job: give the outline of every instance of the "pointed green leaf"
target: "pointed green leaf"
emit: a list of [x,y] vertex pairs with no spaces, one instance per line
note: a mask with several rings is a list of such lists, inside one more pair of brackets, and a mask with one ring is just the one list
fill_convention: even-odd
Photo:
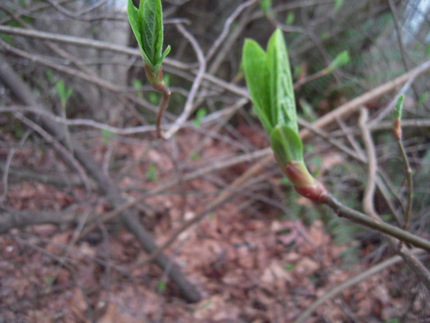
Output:
[[291,127],[287,125],[277,125],[273,130],[270,135],[270,140],[271,146],[277,158],[282,164],[283,166],[287,165],[291,161],[303,161],[303,147],[301,139],[299,135],[296,130]]
[[141,0],[138,8],[135,7],[132,0],[128,0],[128,15],[131,27],[136,38],[144,60],[147,65],[149,65],[155,74],[162,64],[162,60],[166,57],[170,50],[169,46],[164,52],[162,51],[163,43],[163,18],[161,0]]
[[270,80],[269,80],[271,95],[271,116],[273,124],[288,125],[297,132],[298,130],[297,121],[295,100],[290,67],[285,41],[281,30],[277,29],[272,36],[269,41],[267,52],[267,58],[270,71]]
[[67,102],[72,94],[73,93],[73,89],[69,88],[67,88],[63,81],[62,82],[61,80],[56,83],[56,87],[57,93],[60,99],[60,103],[63,108],[66,106]]
[[254,106],[255,106],[257,114],[265,130],[270,134],[273,128],[273,124],[271,121],[270,111],[271,107],[269,82],[268,84],[269,76],[269,72],[266,60],[266,53],[255,41],[247,39],[244,45],[242,62],[246,80]]
[[329,71],[332,71],[336,69],[344,66],[349,63],[350,59],[350,57],[348,51],[341,51],[343,52],[339,53],[331,63],[328,68]]
[[160,64],[161,64],[165,57],[169,54],[171,50],[171,47],[172,46],[168,45],[162,55],[160,60]]
[[162,56],[163,34],[163,26],[162,13],[161,0],[141,0],[139,10],[142,16],[142,21],[143,43],[144,48],[149,58],[152,65],[156,66],[160,64],[160,60]]
[[405,97],[404,95],[401,95],[398,99],[396,103],[395,111],[394,112],[394,119],[399,119],[399,121],[402,117],[403,105]]

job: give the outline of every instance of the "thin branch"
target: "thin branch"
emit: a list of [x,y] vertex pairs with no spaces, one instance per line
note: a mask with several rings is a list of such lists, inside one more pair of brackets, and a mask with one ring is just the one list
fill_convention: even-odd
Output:
[[250,0],[248,1],[243,3],[236,8],[233,12],[226,20],[223,26],[223,29],[221,33],[215,41],[209,50],[207,56],[206,56],[208,61],[212,58],[219,47],[224,41],[228,34],[230,29],[231,25],[238,16],[247,8],[259,1],[260,0]]
[[377,218],[376,212],[374,208],[374,197],[376,185],[377,167],[377,160],[373,142],[370,132],[367,127],[368,119],[368,110],[365,108],[361,108],[360,113],[359,125],[362,132],[363,139],[365,143],[367,153],[368,167],[368,174],[365,191],[363,199],[363,208],[366,213],[373,217]]
[[[235,40],[240,36],[245,26],[249,23],[248,14],[251,6],[258,1],[250,0],[240,5],[226,21],[224,25],[223,30],[221,34],[215,42],[214,46],[210,48],[207,59],[208,61],[212,58],[214,58],[212,63],[209,68],[208,73],[210,75],[216,74],[225,58],[231,50],[234,45]],[[230,26],[237,17],[242,11],[244,14],[234,28],[228,33]],[[221,49],[220,49],[215,56],[215,53],[221,44],[223,44]]]
[[[69,126],[84,126],[96,129],[105,130],[120,135],[128,135],[152,132],[156,130],[156,126],[152,125],[137,126],[135,127],[120,128],[90,119],[83,119],[79,118],[73,119],[66,119],[36,107],[28,106],[22,106],[12,105],[14,106],[2,107],[0,105],[0,112],[19,112],[23,113],[28,112],[34,113],[50,119],[55,122]],[[240,99],[237,103],[220,111],[217,111],[206,116],[201,121],[201,125],[208,125],[215,122],[220,118],[224,118],[234,113],[249,101],[246,99]],[[195,127],[192,121],[184,122],[180,128]]]
[[355,210],[350,208],[338,201],[335,197],[330,194],[327,199],[325,203],[333,209],[339,217],[344,217],[354,222],[365,226],[394,237],[402,241],[409,243],[414,246],[420,248],[424,249],[430,252],[430,241],[427,240],[390,224],[386,223]]
[[0,234],[5,234],[10,230],[16,228],[23,228],[27,226],[30,226],[42,224],[51,224],[55,225],[66,224],[71,224],[76,222],[78,215],[72,213],[48,212],[18,211],[10,209],[4,209],[0,208]]
[[412,213],[413,195],[413,184],[412,169],[410,165],[409,161],[404,145],[403,146],[402,129],[401,118],[395,120],[394,128],[394,132],[398,146],[399,146],[400,152],[406,172],[407,184],[407,192],[408,190],[407,199],[407,205],[405,213],[403,228],[406,230],[408,229]]
[[[378,264],[355,276],[336,286],[332,289],[320,297],[305,310],[293,323],[305,323],[315,310],[323,304],[340,294],[343,291],[349,288],[358,284],[372,276],[402,261],[402,257],[398,256],[394,256]],[[423,251],[419,249],[411,250],[414,255],[421,254]]]
[[165,139],[161,129],[161,123],[164,112],[168,107],[170,99],[171,93],[171,91],[166,87],[168,86],[163,86],[162,90],[161,88],[162,97],[156,119],[156,134],[158,138],[163,138]]
[[181,127],[186,121],[193,111],[193,107],[194,99],[201,84],[206,68],[206,60],[202,51],[198,43],[195,39],[181,24],[177,24],[178,30],[188,39],[192,46],[197,56],[199,64],[199,67],[197,75],[194,81],[186,101],[184,109],[182,113],[172,125],[170,126],[165,135],[165,139],[170,139]]
[[15,117],[21,121],[30,128],[40,135],[49,143],[59,152],[60,152],[67,162],[68,161],[75,168],[83,183],[88,193],[91,189],[90,181],[85,171],[81,165],[71,152],[50,134],[44,129],[37,124],[20,113],[15,113]]
[[[28,37],[48,40],[80,46],[103,50],[107,50],[122,54],[134,56],[139,57],[141,56],[140,50],[136,48],[127,47],[106,42],[97,40],[73,36],[63,35],[52,33],[21,28],[0,25],[0,33],[3,33],[17,35]],[[181,69],[185,69],[190,67],[173,59],[165,58],[162,62],[167,64]]]
[[[317,120],[314,124],[315,127],[322,128],[334,122],[338,118],[346,117],[357,111],[357,110],[368,102],[377,98],[395,89],[399,86],[407,82],[408,86],[419,76],[430,70],[430,61],[427,61],[414,69],[394,79],[387,82],[372,90],[367,92],[337,108]],[[310,134],[311,133],[306,130],[301,133],[303,139],[309,138]],[[397,101],[397,95],[393,101],[395,105]],[[373,119],[371,125],[375,124],[377,121]],[[385,111],[381,116],[385,116]],[[404,93],[401,90],[400,93]],[[391,107],[390,109],[387,111],[391,111]]]
[[[95,159],[82,147],[75,143],[74,147],[74,151],[76,158],[97,183],[102,192],[107,198],[113,207],[123,204],[125,199],[116,183],[102,171]],[[35,98],[28,86],[18,77],[8,65],[3,58],[0,62],[0,77],[22,103],[32,106],[38,106]],[[153,238],[146,228],[141,223],[138,213],[129,209],[128,211],[121,214],[121,218],[127,228],[135,237],[146,252],[151,253],[158,248]],[[187,280],[178,266],[174,265],[169,272],[169,276],[179,289],[187,300],[191,302],[196,302],[200,301],[201,297],[199,292],[191,282]],[[48,119],[44,119],[43,124],[55,137],[62,137],[62,133],[57,124]],[[172,265],[172,260],[164,254],[160,254],[155,260],[156,264],[164,269]]]
[[[366,126],[368,122],[368,114],[366,109],[361,109],[360,126],[368,157],[368,173],[369,173],[367,186],[363,202],[365,211],[374,219],[378,221],[381,221],[379,216],[374,208],[373,199],[375,183],[377,163],[375,149],[371,135],[369,130]],[[430,271],[422,264],[420,260],[413,255],[408,248],[403,245],[404,240],[400,239],[401,241],[397,249],[396,246],[397,244],[395,239],[393,239],[393,235],[388,235],[388,239],[392,247],[399,250],[398,251],[407,264],[417,275],[424,283],[430,291]]]
[[[3,187],[3,191],[1,195],[0,196],[0,204],[4,202],[7,196],[8,192],[8,179],[10,167],[12,161],[17,149],[16,148],[12,148],[8,153],[5,164],[3,170],[2,183]],[[25,142],[30,134],[31,133],[28,129],[24,134],[20,140],[18,144],[18,147],[22,147]]]
[[430,59],[420,65],[414,69],[403,75],[404,76],[410,74],[407,80],[401,89],[387,106],[379,112],[377,116],[374,118],[370,124],[371,126],[378,123],[380,121],[387,115],[392,111],[398,100],[401,95],[405,94],[410,88],[418,77],[424,73],[430,70]]

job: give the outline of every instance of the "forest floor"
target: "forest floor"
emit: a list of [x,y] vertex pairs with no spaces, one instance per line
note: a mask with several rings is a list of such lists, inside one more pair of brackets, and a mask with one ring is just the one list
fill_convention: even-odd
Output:
[[[114,322],[118,323],[149,322],[292,322],[312,303],[336,286],[390,256],[389,251],[374,252],[380,246],[355,242],[348,245],[337,245],[320,220],[306,226],[302,221],[289,219],[278,210],[264,204],[248,203],[245,197],[236,197],[207,216],[195,226],[181,234],[173,246],[166,251],[203,295],[203,300],[196,304],[189,304],[183,300],[176,287],[166,280],[166,275],[154,264],[135,266],[147,256],[133,236],[119,222],[109,223],[76,242],[77,226],[38,225],[21,230],[15,229],[0,238],[0,322]],[[421,286],[401,262],[382,271],[345,290],[319,307],[308,322],[400,322],[407,316],[407,322],[424,322],[426,318],[426,296]],[[143,222],[154,234],[159,245],[167,240],[183,221],[192,218],[207,205],[213,193],[219,190],[219,183],[201,178],[182,184],[179,192],[149,197],[139,205]],[[109,210],[108,202],[96,196],[86,196],[82,188],[71,187],[61,190],[51,185],[21,180],[10,182],[6,205],[18,210],[37,210],[64,211],[71,205],[79,205],[82,220],[89,213],[103,214]],[[120,186],[132,196],[151,189],[175,175],[175,166],[162,149],[152,148],[149,141],[136,145],[112,140],[111,147],[116,159],[127,156],[132,159],[138,159],[145,153],[145,163],[136,163],[119,181]],[[56,167],[52,151],[28,147],[18,150],[13,164],[48,170]],[[184,132],[179,137],[179,160],[184,159],[198,142],[196,135]],[[223,144],[212,141],[207,144],[196,164],[205,162],[225,152]],[[247,165],[240,165],[218,173],[221,180],[235,178],[246,169]],[[107,148],[102,138],[94,140],[92,154],[100,161]],[[359,259],[354,263],[345,262],[345,253],[351,247],[358,249]],[[297,195],[297,199],[288,203],[300,203],[307,207],[315,207]],[[149,175],[150,165],[157,165],[157,172]]]

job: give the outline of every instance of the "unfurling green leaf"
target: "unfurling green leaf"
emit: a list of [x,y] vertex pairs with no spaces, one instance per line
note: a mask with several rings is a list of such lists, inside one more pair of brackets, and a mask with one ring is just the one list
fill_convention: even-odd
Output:
[[[242,62],[250,95],[258,116],[265,130],[270,136],[270,143],[276,159],[281,169],[291,182],[298,193],[316,202],[323,202],[327,197],[327,192],[323,185],[310,174],[303,160],[303,145],[298,130],[295,99],[287,48],[281,30],[277,29],[269,40],[266,53],[254,40],[246,40],[244,45]],[[334,66],[340,66],[346,62],[344,53],[336,62]]]
[[288,125],[298,132],[295,101],[287,50],[281,30],[277,29],[270,39],[268,44],[267,53],[253,40],[246,40],[243,51],[243,65],[246,81],[258,116],[268,134],[278,125]]
[[271,120],[268,116],[266,111],[270,109],[271,102],[270,99],[269,76],[269,70],[267,66],[267,56],[264,50],[253,40],[247,39],[245,42],[243,52],[243,61],[242,61],[246,79],[249,91],[258,116],[263,126],[268,133],[270,133],[273,127],[271,123]]
[[277,29],[269,40],[267,52],[267,56],[269,64],[270,74],[270,83],[272,104],[271,113],[273,125],[288,125],[297,132],[298,130],[294,92],[288,55],[284,38],[280,29]]
[[167,47],[163,53],[163,18],[161,0],[141,0],[138,8],[135,7],[132,0],[128,0],[128,15],[130,24],[137,41],[143,57],[145,64],[149,66],[153,73],[156,77],[161,66],[163,59],[167,56],[170,51],[170,46]]
[[350,59],[350,57],[348,51],[341,51],[343,52],[339,53],[331,63],[328,68],[329,71],[332,71],[336,69],[344,66],[349,63]]

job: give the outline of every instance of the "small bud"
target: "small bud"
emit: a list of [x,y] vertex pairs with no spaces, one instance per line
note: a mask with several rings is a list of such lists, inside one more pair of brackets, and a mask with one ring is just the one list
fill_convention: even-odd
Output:
[[401,119],[395,119],[394,122],[393,128],[393,132],[394,136],[398,139],[402,138],[402,132],[401,123]]
[[303,162],[299,161],[290,161],[285,167],[285,173],[293,185],[296,191],[301,195],[315,202],[320,203],[324,202],[327,199],[328,193],[326,189],[322,183],[317,180],[311,175]]
[[154,70],[147,64],[145,64],[144,67],[146,75],[153,88],[159,91],[161,91],[165,88],[165,84],[163,78],[163,73],[161,68],[156,69],[158,70]]

